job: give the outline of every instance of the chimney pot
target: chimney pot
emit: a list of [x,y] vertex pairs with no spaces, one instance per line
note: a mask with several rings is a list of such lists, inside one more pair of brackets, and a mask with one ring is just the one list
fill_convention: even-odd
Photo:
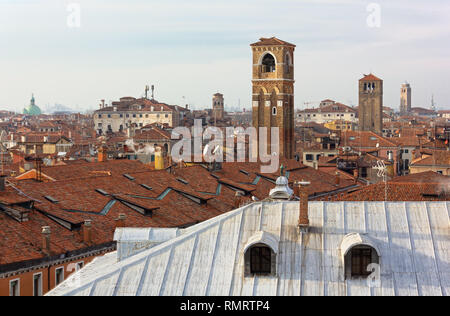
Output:
[[335,183],[336,181],[336,186],[339,186],[340,184],[340,174],[337,170],[336,175],[336,176]]
[[83,238],[85,243],[90,244],[92,241],[92,220],[85,220],[84,224],[83,233]]
[[42,248],[44,252],[48,255],[50,255],[50,242],[51,228],[48,226],[43,226],[42,229],[43,243]]
[[307,229],[309,227],[308,204],[308,196],[309,198],[308,189],[310,182],[302,181],[297,183],[298,188],[299,192],[300,202],[300,209],[299,220],[298,224],[300,229],[303,230]]
[[120,228],[125,227],[125,225],[126,215],[122,213],[121,213],[116,220],[116,228]]

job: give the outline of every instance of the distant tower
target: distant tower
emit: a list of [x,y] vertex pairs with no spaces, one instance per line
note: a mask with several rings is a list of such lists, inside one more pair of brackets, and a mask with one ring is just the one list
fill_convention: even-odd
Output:
[[222,120],[224,117],[224,98],[222,94],[218,93],[215,93],[213,97],[213,108],[212,106],[213,112],[213,117],[215,121],[220,120]]
[[[273,37],[271,38],[261,38],[260,41],[251,45],[253,53],[253,78],[252,82],[253,98],[252,110],[253,126],[259,130],[259,126],[268,128],[268,144],[271,145],[270,132],[270,127],[279,127],[279,157],[293,159],[295,145],[294,136],[294,51],[296,46]],[[274,153],[270,148],[265,153]]]
[[402,85],[401,90],[400,112],[402,114],[406,114],[411,112],[411,88],[409,83],[406,83]]
[[381,135],[383,126],[383,81],[372,74],[370,74],[359,80],[359,127],[360,131],[371,131]]

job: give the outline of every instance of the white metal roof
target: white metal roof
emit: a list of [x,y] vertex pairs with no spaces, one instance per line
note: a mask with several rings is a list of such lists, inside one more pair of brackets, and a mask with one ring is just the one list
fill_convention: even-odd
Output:
[[[450,220],[447,202],[309,202],[310,231],[302,234],[297,227],[299,212],[299,202],[258,202],[225,214],[187,229],[181,235],[117,263],[117,253],[112,253],[97,259],[53,290],[49,295],[200,295],[236,296],[315,295],[450,295]],[[372,243],[380,253],[381,283],[380,287],[369,287],[366,280],[345,280],[342,256],[349,246],[356,243]],[[244,248],[259,238],[277,244],[277,276],[244,277]]]

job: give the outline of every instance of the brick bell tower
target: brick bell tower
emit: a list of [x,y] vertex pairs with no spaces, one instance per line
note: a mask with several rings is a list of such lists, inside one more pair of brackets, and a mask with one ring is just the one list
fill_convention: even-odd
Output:
[[359,127],[360,131],[371,131],[378,134],[382,134],[383,124],[383,81],[372,74],[363,76],[365,77],[359,80]]
[[[252,90],[253,95],[252,112],[253,126],[259,131],[259,127],[266,127],[268,130],[268,147],[271,143],[270,132],[270,127],[279,127],[279,157],[284,158],[292,159],[295,152],[294,129],[294,51],[296,46],[273,37],[271,38],[261,38],[260,41],[251,45],[253,53],[253,69]],[[271,147],[265,153],[272,153]]]

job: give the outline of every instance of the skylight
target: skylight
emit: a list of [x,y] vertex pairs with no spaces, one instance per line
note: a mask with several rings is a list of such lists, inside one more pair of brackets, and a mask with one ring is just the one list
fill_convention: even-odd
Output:
[[44,198],[53,203],[57,203],[60,202],[56,199],[50,196],[44,196]]
[[95,191],[105,196],[108,196],[108,193],[105,191],[101,189],[95,189]]
[[132,181],[133,181],[135,180],[136,179],[128,174],[123,174],[123,176]]
[[145,184],[141,184],[142,187],[148,190],[152,190],[152,187],[149,186]]

